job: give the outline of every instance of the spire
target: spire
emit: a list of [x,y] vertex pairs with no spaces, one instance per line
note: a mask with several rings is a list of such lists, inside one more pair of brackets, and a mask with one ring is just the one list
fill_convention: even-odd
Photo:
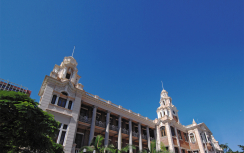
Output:
[[74,53],[75,47],[74,45],[73,53],[72,54],[72,58]]
[[194,125],[198,125],[197,124],[194,119],[193,120],[192,124]]
[[164,90],[163,83],[161,80],[162,86],[163,91]]

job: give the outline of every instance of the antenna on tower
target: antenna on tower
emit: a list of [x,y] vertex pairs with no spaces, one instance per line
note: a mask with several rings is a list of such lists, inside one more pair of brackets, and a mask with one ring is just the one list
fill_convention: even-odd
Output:
[[163,83],[161,80],[162,86],[163,91],[164,90]]
[[72,54],[72,58],[74,53],[75,47],[74,45],[73,53]]

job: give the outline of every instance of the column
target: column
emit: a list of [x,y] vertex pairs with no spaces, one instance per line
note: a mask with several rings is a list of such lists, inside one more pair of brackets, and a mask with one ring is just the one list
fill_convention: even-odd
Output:
[[169,145],[169,150],[170,152],[174,152],[174,147],[172,135],[171,130],[169,123],[165,123],[165,127],[167,132],[167,134]]
[[200,151],[200,153],[205,153],[202,140],[198,129],[196,129],[198,128],[194,129],[196,138],[197,140]]
[[141,127],[141,123],[138,123],[138,127],[139,139],[139,150],[141,153],[142,149],[142,140]]
[[148,126],[146,127],[147,133],[147,137],[148,145],[148,149],[151,150],[150,145],[150,138],[149,127]]
[[[132,142],[132,122],[130,118],[129,123],[129,144],[130,146],[133,145]],[[133,151],[132,147],[130,147],[129,152],[129,153],[133,153]]]
[[175,128],[176,137],[179,150],[179,153],[181,153],[181,149],[178,135],[178,132],[175,126],[174,130]]
[[121,134],[121,116],[119,116],[118,123],[118,150],[121,150],[121,139],[122,141],[121,137],[122,139]]
[[57,97],[55,101],[55,104],[53,105],[57,105],[58,101],[60,95],[57,95]]
[[157,133],[156,128],[157,130],[157,125],[155,125],[154,133],[154,137],[156,145],[156,152],[157,150],[157,141],[158,143],[157,138]]
[[106,122],[106,126],[105,135],[105,139],[104,144],[106,148],[108,146],[109,134],[109,129],[110,115],[110,111],[107,111]]
[[159,126],[156,126],[156,132],[157,136],[156,143],[156,151],[160,151],[161,146],[160,135]]
[[68,108],[68,104],[70,99],[68,97],[66,103],[65,108],[67,109]]
[[91,126],[89,138],[89,142],[88,145],[90,145],[90,143],[91,143],[94,136],[95,125],[96,117],[97,106],[94,106],[93,108],[93,112]]

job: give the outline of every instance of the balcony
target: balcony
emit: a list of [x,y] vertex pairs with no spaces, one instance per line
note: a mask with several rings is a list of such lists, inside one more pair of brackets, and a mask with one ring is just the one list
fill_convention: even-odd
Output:
[[147,140],[147,136],[143,134],[142,135],[142,139],[143,139]]
[[129,135],[129,131],[124,128],[120,131],[123,133]]
[[89,118],[86,116],[79,116],[79,121],[86,123],[91,124],[91,118]]
[[114,131],[118,131],[118,127],[114,125],[109,125],[109,129]]
[[105,128],[106,127],[106,123],[101,121],[96,120],[95,125],[100,127]]
[[137,137],[139,137],[139,133],[138,133],[134,131],[132,132],[132,136]]

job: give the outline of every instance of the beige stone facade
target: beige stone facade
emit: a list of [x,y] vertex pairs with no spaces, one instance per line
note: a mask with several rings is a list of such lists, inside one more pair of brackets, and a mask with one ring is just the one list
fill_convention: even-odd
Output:
[[53,70],[50,74],[50,76],[46,76],[42,84],[39,94],[40,98],[39,107],[44,110],[53,114],[56,120],[62,123],[56,138],[56,142],[63,145],[66,153],[76,153],[81,147],[89,144],[93,138],[100,134],[104,136],[104,145],[106,146],[112,144],[119,149],[129,144],[135,145],[137,149],[128,151],[131,153],[136,153],[143,149],[148,149],[151,140],[156,139],[158,149],[160,148],[160,144],[163,143],[167,149],[173,152],[180,153],[194,153],[198,152],[203,153],[217,153],[222,151],[208,127],[203,123],[198,124],[193,120],[193,124],[186,126],[182,125],[179,120],[177,108],[172,104],[172,100],[168,95],[167,90],[162,90],[161,94],[160,105],[157,111],[158,119],[152,120],[139,114],[115,104],[110,101],[101,98],[85,91],[82,84],[78,83],[81,77],[78,75],[77,64],[76,60],[72,57],[65,57],[61,65],[55,65]]

